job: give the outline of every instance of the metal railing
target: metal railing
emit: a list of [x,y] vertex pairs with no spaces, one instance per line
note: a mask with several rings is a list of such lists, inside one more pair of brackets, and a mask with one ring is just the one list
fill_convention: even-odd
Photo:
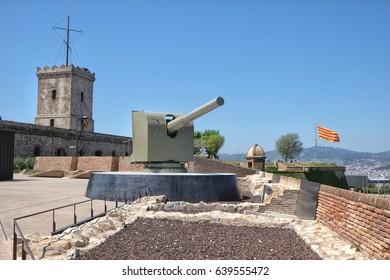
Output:
[[[35,259],[27,240],[24,236],[18,223],[19,219],[20,220],[47,213],[52,212],[52,229],[51,234],[55,235],[60,233],[71,227],[80,225],[99,217],[104,216],[108,212],[119,207],[119,203],[122,202],[121,206],[125,205],[135,200],[144,196],[153,195],[148,187],[144,186],[144,187],[135,188],[128,191],[114,193],[113,197],[107,197],[103,200],[99,199],[90,199],[66,205],[35,213],[15,218],[13,221],[13,260],[17,260],[18,256],[18,238],[20,238],[21,242],[22,260],[26,260],[28,254],[33,261]],[[56,215],[56,211],[67,208],[73,207],[73,223],[69,224],[60,228],[57,228]],[[90,203],[90,210],[89,208],[90,215],[86,218],[79,220],[76,212],[78,206],[86,203]],[[95,214],[93,203],[95,201],[104,201],[104,207],[102,212]],[[107,201],[115,202],[115,207],[108,209]],[[132,193],[129,200],[128,197],[128,193]]]
[[1,231],[3,234],[4,239],[6,242],[7,238],[7,235],[5,231],[4,227],[0,219],[0,227]]

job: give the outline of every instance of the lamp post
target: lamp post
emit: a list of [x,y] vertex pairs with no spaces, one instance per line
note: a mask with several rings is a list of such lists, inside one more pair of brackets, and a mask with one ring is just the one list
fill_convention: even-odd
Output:
[[[76,147],[75,149],[76,153],[76,157],[80,156],[79,155],[79,149],[78,145],[79,147],[78,141],[79,143],[79,120],[82,120],[83,124],[85,119],[86,120],[89,118],[86,116],[79,116],[81,117],[77,117],[76,134]],[[83,129],[83,127],[81,124],[81,129]]]

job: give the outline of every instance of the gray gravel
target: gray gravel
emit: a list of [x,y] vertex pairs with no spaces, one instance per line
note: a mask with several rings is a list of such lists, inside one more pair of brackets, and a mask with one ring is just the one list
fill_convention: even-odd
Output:
[[322,259],[291,229],[250,227],[244,226],[231,226],[206,222],[189,222],[165,219],[148,219],[140,218],[109,238],[102,244],[80,255],[75,259],[88,260],[214,260],[251,260],[255,259],[268,260],[318,260]]

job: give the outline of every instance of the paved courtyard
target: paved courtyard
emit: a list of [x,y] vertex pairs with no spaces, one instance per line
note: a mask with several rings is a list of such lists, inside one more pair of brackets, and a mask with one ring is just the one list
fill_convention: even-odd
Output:
[[[30,177],[20,174],[14,174],[14,180],[10,181],[0,181],[0,259],[11,259],[11,257],[5,248],[5,239],[12,236],[13,228],[13,219],[19,217],[73,203],[87,199],[84,194],[89,180],[83,179],[55,178],[48,178]],[[51,215],[50,213],[43,217],[38,217],[39,219],[30,218],[21,220],[20,224],[23,232],[25,233],[40,232],[49,233],[51,229]],[[60,221],[62,216],[67,216],[72,217],[73,209],[68,208],[57,214]]]

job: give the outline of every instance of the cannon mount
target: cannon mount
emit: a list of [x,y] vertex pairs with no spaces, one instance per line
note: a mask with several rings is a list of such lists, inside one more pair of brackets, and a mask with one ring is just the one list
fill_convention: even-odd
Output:
[[194,126],[193,121],[198,118],[223,105],[225,100],[221,97],[218,97],[186,114],[136,111],[132,111],[133,143],[133,153],[130,157],[130,162],[135,163],[143,163],[145,166],[145,171],[156,172],[187,172],[182,163],[192,161],[194,153]]
[[118,201],[127,201],[129,193],[134,197],[140,197],[144,195],[138,190],[140,186],[146,186],[152,195],[164,195],[171,201],[205,202],[224,201],[241,201],[241,196],[237,186],[237,178],[235,173],[189,173],[184,166],[184,162],[192,161],[194,152],[194,129],[193,120],[224,104],[223,98],[219,97],[187,114],[133,112],[133,153],[127,161],[144,164],[144,172],[92,172],[87,188],[86,197],[112,200],[112,196]]

